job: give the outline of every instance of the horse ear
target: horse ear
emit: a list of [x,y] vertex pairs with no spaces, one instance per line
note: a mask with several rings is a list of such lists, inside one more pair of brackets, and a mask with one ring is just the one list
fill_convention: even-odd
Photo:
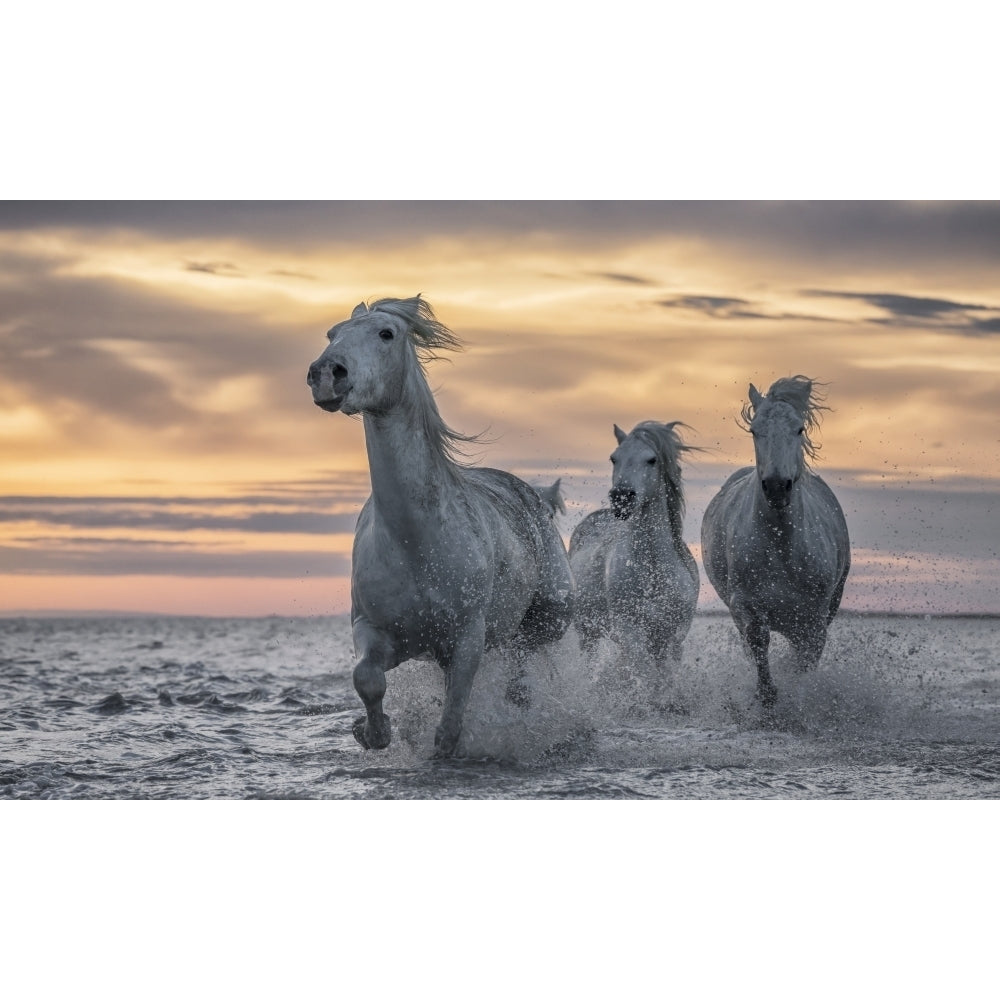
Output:
[[351,319],[354,319],[364,315],[369,311],[367,306],[363,301],[354,308],[351,315]]
[[758,408],[763,400],[763,396],[752,383],[750,383],[748,396],[751,403],[755,409]]
[[620,445],[625,439],[628,435],[616,424],[614,424],[614,433],[617,440]]

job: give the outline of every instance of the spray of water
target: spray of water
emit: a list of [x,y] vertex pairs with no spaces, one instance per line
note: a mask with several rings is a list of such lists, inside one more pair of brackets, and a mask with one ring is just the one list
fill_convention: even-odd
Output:
[[[948,738],[955,735],[955,718],[941,714],[941,679],[948,668],[948,649],[935,649],[921,633],[919,620],[865,620],[846,617],[834,623],[819,669],[806,674],[797,672],[790,647],[779,635],[772,638],[772,666],[780,697],[772,710],[765,710],[755,698],[755,673],[730,620],[720,616],[698,616],[686,641],[681,661],[663,675],[644,663],[631,662],[608,640],[584,653],[572,628],[560,642],[521,661],[531,703],[521,708],[505,698],[506,685],[519,666],[512,656],[494,650],[485,656],[467,709],[460,752],[467,757],[533,765],[555,756],[586,761],[611,753],[615,763],[662,764],[651,745],[671,744],[674,763],[682,743],[690,746],[690,760],[703,760],[706,740],[716,747],[730,735],[759,733],[773,744],[786,738],[845,742],[869,739]],[[408,662],[390,674],[385,705],[394,723],[393,759],[398,765],[430,758],[444,696],[444,677],[435,662]]]

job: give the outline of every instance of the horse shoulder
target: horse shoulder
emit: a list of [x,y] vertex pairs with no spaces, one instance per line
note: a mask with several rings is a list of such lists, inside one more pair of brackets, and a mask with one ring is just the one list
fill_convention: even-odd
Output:
[[842,508],[833,490],[819,475],[812,473],[807,481],[809,485],[811,495],[836,514],[843,518]]
[[818,475],[812,474],[809,479],[806,494],[812,507],[813,522],[835,551],[837,564],[841,567],[841,575],[845,576],[850,564],[850,540],[845,514],[833,490]]
[[712,546],[716,541],[720,542],[735,529],[747,522],[747,511],[743,508],[752,503],[753,478],[751,474],[755,472],[754,467],[745,467],[732,474],[710,501],[703,516],[701,533],[703,546]]

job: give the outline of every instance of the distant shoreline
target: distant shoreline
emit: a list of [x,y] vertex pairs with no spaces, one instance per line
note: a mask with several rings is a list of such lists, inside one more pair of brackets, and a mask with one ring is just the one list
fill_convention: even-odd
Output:
[[[249,615],[228,614],[204,615],[137,611],[73,610],[57,609],[52,611],[36,610],[0,610],[0,620],[61,620],[174,619],[279,620],[301,620],[346,618],[350,612],[294,615],[277,613]],[[843,609],[838,613],[838,618],[880,618],[949,620],[1000,620],[1000,612],[969,612],[867,611]],[[729,618],[729,611],[722,609],[697,610],[696,618]]]

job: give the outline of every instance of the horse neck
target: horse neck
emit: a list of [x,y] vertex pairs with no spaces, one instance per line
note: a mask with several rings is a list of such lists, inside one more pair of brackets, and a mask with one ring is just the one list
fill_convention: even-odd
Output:
[[669,488],[665,488],[653,499],[642,507],[628,523],[632,525],[632,532],[639,544],[644,546],[659,539],[664,523],[669,527],[674,547],[679,554],[686,549],[683,539],[683,519],[678,498]]
[[390,531],[396,528],[408,534],[415,523],[427,521],[440,511],[444,498],[454,487],[456,481],[454,464],[444,452],[441,441],[418,408],[405,401],[384,414],[364,414],[365,437],[374,507]]

